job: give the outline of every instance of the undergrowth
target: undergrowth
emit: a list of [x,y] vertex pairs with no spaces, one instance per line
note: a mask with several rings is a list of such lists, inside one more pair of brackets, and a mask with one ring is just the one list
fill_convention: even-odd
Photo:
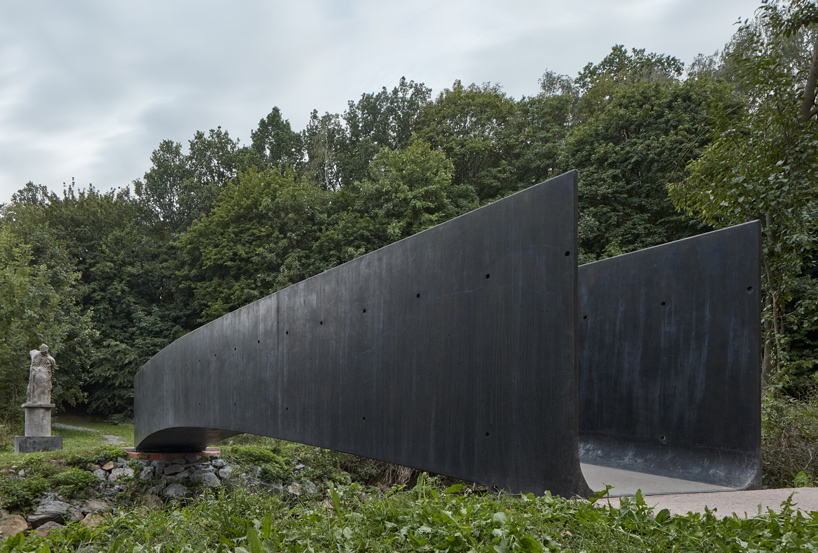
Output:
[[331,487],[322,499],[289,503],[275,497],[238,490],[230,493],[207,493],[191,503],[174,505],[162,510],[136,510],[108,516],[95,528],[72,524],[45,537],[19,535],[0,545],[0,553],[57,551],[142,552],[146,551],[259,553],[275,551],[468,552],[621,551],[812,551],[818,541],[818,513],[804,514],[793,511],[790,501],[784,503],[780,515],[771,512],[751,518],[728,517],[720,521],[713,512],[672,517],[666,509],[655,514],[641,496],[623,501],[620,509],[584,500],[567,500],[549,495],[516,497],[472,492],[460,484],[442,490],[439,480],[420,474],[413,489],[397,486],[383,493],[356,483]]
[[419,473],[416,469],[388,463],[341,452],[265,437],[242,434],[219,443],[222,456],[228,459],[232,458],[241,463],[259,466],[262,470],[262,477],[269,481],[285,481],[295,479],[293,469],[299,464],[304,466],[303,471],[297,477],[318,483],[326,481],[338,483],[358,482],[362,484],[387,488],[397,485],[413,485]]
[[26,512],[32,509],[39,501],[41,496],[49,487],[48,480],[41,475],[35,474],[26,478],[17,480],[9,478],[3,478],[0,482],[0,506],[4,509],[12,509]]
[[765,487],[776,488],[818,486],[818,400],[815,396],[803,399],[795,399],[787,396],[780,398],[766,398],[762,405],[762,437],[763,483]]
[[95,485],[99,484],[99,479],[91,472],[77,468],[72,467],[63,472],[58,473],[50,477],[48,481],[51,488],[56,490],[62,498],[73,499],[83,499],[88,497],[90,491]]

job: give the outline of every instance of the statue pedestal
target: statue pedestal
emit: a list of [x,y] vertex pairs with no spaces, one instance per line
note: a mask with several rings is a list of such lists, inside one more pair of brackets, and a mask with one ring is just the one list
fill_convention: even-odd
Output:
[[15,454],[59,450],[63,449],[63,438],[60,436],[15,436]]
[[25,409],[25,436],[47,437],[51,437],[51,412],[55,405],[53,404],[46,404],[26,403],[21,406]]
[[51,437],[51,412],[55,404],[41,404],[27,403],[22,405],[25,410],[25,436],[15,436],[15,453],[25,453],[39,451],[48,451],[62,449],[62,437]]

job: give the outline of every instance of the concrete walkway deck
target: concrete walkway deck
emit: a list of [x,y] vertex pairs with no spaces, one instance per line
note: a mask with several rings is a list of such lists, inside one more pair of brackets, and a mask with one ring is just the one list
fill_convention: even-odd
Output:
[[633,496],[637,490],[641,490],[647,504],[657,512],[666,508],[674,515],[684,515],[690,512],[704,513],[706,508],[713,510],[718,518],[724,518],[734,513],[740,517],[751,517],[766,513],[770,509],[775,512],[780,512],[782,503],[792,495],[795,509],[806,513],[815,512],[818,519],[818,488],[798,488],[740,491],[704,483],[586,464],[581,464],[582,470],[589,485],[595,491],[604,490],[606,485],[611,485],[610,498],[602,500],[617,508],[620,503],[619,496]]
[[637,490],[641,490],[643,495],[708,492],[721,492],[732,491],[731,488],[706,483],[649,474],[582,463],[581,468],[588,484],[594,491],[604,491],[607,485],[611,485],[610,496],[634,496]]
[[[818,488],[790,488],[762,490],[658,495],[645,497],[645,502],[657,512],[666,508],[674,515],[684,515],[690,512],[704,513],[706,508],[714,510],[716,518],[726,518],[734,513],[741,518],[747,518],[767,513],[769,509],[775,512],[780,512],[782,503],[791,495],[795,504],[793,508],[804,513],[813,513],[818,519]],[[603,500],[615,507],[619,506],[620,501],[618,497]]]

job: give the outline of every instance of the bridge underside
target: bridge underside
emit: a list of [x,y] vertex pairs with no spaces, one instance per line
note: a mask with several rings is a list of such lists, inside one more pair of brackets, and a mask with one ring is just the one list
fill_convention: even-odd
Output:
[[577,262],[577,177],[574,171],[535,186],[287,288],[197,329],[163,349],[140,370],[135,380],[136,440],[138,451],[197,450],[237,433],[248,432],[329,448],[474,481],[513,492],[554,493],[566,496],[591,494],[579,462],[616,470],[626,469],[738,488],[757,486],[760,472],[760,442],[758,225],[753,223],[578,267]]

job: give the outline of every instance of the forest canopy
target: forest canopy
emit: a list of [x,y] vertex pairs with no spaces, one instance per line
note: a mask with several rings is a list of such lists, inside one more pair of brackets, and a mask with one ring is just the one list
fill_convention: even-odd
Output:
[[587,64],[574,78],[544,70],[538,95],[513,99],[492,83],[466,85],[458,80],[436,96],[424,84],[402,78],[394,87],[361,94],[342,114],[312,112],[306,128],[295,131],[277,106],[262,117],[245,145],[220,128],[196,132],[187,144],[163,140],[150,157],[151,168],[128,188],[104,192],[72,183],[59,193],[29,182],[0,211],[0,424],[20,416],[19,399],[25,390],[28,350],[46,341],[59,364],[53,398],[62,407],[77,405],[90,412],[111,415],[132,413],[134,373],[155,353],[177,337],[232,310],[323,271],[568,170],[579,170],[581,262],[589,262],[758,218],[763,226],[764,379],[771,393],[806,398],[818,387],[818,273],[815,250],[818,215],[818,9],[812,1],[794,0],[787,3],[764,3],[717,55],[699,57],[688,67],[675,57],[616,45],[602,61]]

